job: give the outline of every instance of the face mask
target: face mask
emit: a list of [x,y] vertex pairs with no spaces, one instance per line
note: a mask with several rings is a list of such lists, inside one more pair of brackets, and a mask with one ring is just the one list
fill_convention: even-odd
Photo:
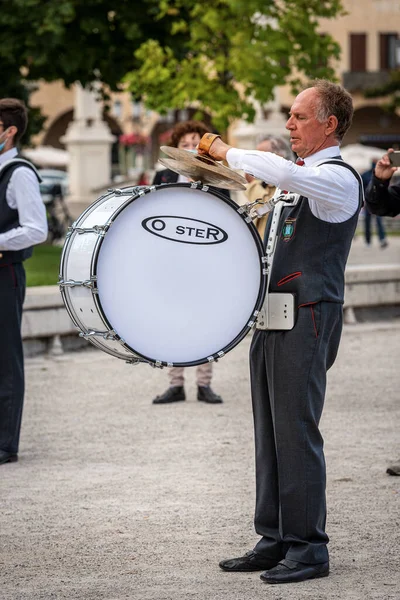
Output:
[[[0,152],[2,152],[7,142],[7,140],[3,141],[5,142],[0,143]],[[4,132],[3,131],[3,135],[1,136],[0,137],[2,137],[4,136],[8,129]]]

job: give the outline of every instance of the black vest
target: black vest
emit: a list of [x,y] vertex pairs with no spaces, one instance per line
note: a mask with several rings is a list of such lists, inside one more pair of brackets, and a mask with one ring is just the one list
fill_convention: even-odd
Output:
[[281,214],[277,235],[277,240],[270,281],[270,292],[287,292],[295,294],[297,306],[323,301],[344,303],[344,272],[351,244],[357,224],[359,212],[363,202],[363,190],[359,175],[355,170],[344,162],[332,159],[323,164],[338,164],[352,171],[360,183],[359,206],[354,215],[342,223],[332,223],[321,220],[312,214],[307,197],[301,197],[296,205],[284,207]]
[[[4,233],[20,226],[18,214],[18,211],[10,208],[7,202],[6,197],[7,188],[12,175],[14,171],[22,166],[30,168],[35,172],[40,183],[41,180],[34,167],[27,161],[15,162],[19,157],[15,157],[10,163],[0,170],[0,233]],[[0,251],[1,256],[0,261],[0,266],[12,263],[22,262],[32,255],[33,248],[29,247],[16,251]]]

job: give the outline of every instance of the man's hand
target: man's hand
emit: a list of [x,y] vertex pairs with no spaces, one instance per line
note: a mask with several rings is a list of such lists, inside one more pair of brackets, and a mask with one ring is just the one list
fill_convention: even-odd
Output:
[[247,181],[249,184],[255,180],[256,178],[253,176],[247,173],[244,173],[244,176]]
[[219,161],[226,160],[227,151],[232,147],[222,141],[220,137],[216,137],[210,146],[209,145],[208,151],[205,151],[200,148],[202,140],[200,142],[198,146],[197,145],[198,154],[201,155],[209,156],[215,160]]
[[397,168],[392,166],[389,159],[389,155],[394,151],[391,147],[386,154],[377,162],[375,168],[374,173],[377,178],[383,180],[390,180]]

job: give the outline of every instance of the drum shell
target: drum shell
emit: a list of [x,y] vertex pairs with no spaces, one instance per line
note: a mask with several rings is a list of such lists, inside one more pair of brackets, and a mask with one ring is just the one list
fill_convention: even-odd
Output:
[[[174,365],[179,366],[189,366],[215,360],[234,347],[246,334],[251,329],[265,296],[265,277],[262,259],[263,251],[261,241],[254,226],[245,216],[241,215],[252,235],[257,246],[260,274],[260,287],[257,300],[253,309],[249,311],[248,323],[228,345],[211,355],[201,357],[197,360],[171,362],[144,355],[124,342],[123,336],[116,335],[114,340],[108,338],[114,334],[112,323],[108,319],[102,306],[97,287],[97,261],[102,243],[106,237],[109,226],[124,214],[124,210],[133,202],[145,194],[164,188],[166,186],[153,186],[149,188],[125,188],[121,190],[113,190],[100,198],[85,211],[74,224],[64,247],[60,271],[61,291],[68,311],[75,325],[90,342],[104,351],[122,359],[134,362],[141,361],[160,366]],[[175,184],[167,187],[190,188],[200,189],[207,192],[207,186],[180,184]],[[239,208],[231,201],[221,194],[213,194],[218,196],[239,214]],[[87,285],[66,286],[67,281],[87,282]],[[96,335],[90,334],[97,331]]]
[[[117,211],[132,199],[132,193],[117,195],[113,190],[100,198],[86,209],[73,225],[66,239],[63,249],[60,265],[60,281],[93,281],[93,290],[96,291],[95,278],[95,261],[102,239],[102,235],[95,231],[91,232],[79,233],[80,229],[89,229],[95,227],[106,228]],[[61,285],[60,289],[67,311],[74,324],[83,335],[89,335],[91,331],[108,333],[112,329],[99,305],[97,294],[92,292],[92,288],[83,286],[70,287]],[[140,358],[128,348],[119,340],[108,339],[98,336],[89,336],[88,341],[102,350],[118,358],[136,362]]]

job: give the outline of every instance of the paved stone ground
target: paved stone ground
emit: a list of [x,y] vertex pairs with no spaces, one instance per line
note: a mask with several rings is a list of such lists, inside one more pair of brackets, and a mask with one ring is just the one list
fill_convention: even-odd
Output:
[[224,405],[210,406],[195,401],[193,374],[188,370],[187,401],[171,406],[153,406],[150,400],[166,386],[166,373],[143,365],[132,367],[95,349],[68,354],[56,359],[43,357],[26,360],[27,391],[19,462],[1,466],[1,512],[0,600],[264,600],[398,600],[400,596],[400,555],[399,534],[400,478],[385,475],[387,463],[400,458],[399,430],[400,414],[398,364],[400,322],[395,322],[346,326],[337,362],[331,371],[322,423],[328,470],[328,526],[332,572],[329,578],[284,586],[268,586],[260,581],[258,573],[230,574],[219,571],[218,561],[250,549],[257,539],[253,530],[254,488],[253,440],[248,375],[248,337],[215,366],[214,388],[224,397]]
[[[400,321],[345,326],[339,357],[329,376],[326,405],[322,421],[328,469],[328,526],[332,570],[330,578],[285,586],[268,586],[260,582],[258,574],[228,574],[218,570],[218,561],[250,549],[257,539],[253,530],[254,488],[253,440],[248,375],[249,337],[216,365],[213,386],[226,400],[222,406],[208,406],[196,401],[193,374],[187,370],[187,402],[169,406],[152,406],[151,399],[166,387],[167,373],[143,365],[133,368],[92,348],[55,358],[41,357],[26,360],[27,390],[19,463],[1,465],[0,600],[262,600],[398,600],[400,596],[400,546],[399,533],[400,479],[385,474],[387,464],[400,458],[399,422],[400,416],[398,362]],[[400,237],[390,237],[388,248],[380,249],[374,236],[372,247],[366,248],[362,236],[355,237],[348,264],[400,263]]]
[[391,235],[387,236],[388,244],[387,248],[380,248],[379,242],[375,233],[372,237],[371,246],[366,245],[362,234],[358,233],[353,241],[349,257],[348,264],[380,264],[395,263],[400,264],[400,236]]

